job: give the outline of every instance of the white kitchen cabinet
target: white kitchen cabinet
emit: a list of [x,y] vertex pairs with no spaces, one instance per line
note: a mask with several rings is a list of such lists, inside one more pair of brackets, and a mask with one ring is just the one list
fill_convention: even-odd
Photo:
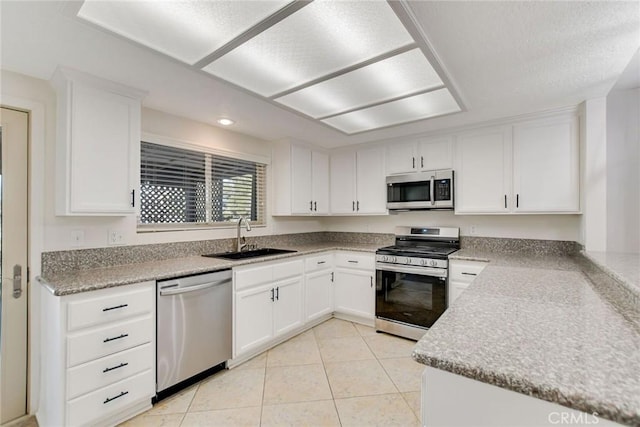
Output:
[[384,168],[384,150],[381,146],[357,151],[338,152],[331,155],[330,172],[330,178],[331,214],[348,214],[352,215],[363,214],[386,214],[386,189]]
[[139,188],[140,117],[143,92],[66,68],[59,68],[51,81],[57,92],[56,184],[56,215],[105,216],[135,214],[137,205],[135,189]]
[[513,132],[513,192],[516,198],[514,211],[521,213],[554,212],[579,212],[579,147],[577,119],[573,116],[533,121],[514,125]]
[[326,153],[312,149],[306,146],[291,144],[287,142],[280,142],[275,144],[273,156],[274,184],[274,215],[326,215],[329,211],[329,157]]
[[302,326],[304,322],[303,287],[304,260],[300,259],[278,261],[234,268],[234,358],[261,350],[276,338]]
[[46,292],[42,292],[42,351],[47,357],[42,359],[42,392],[47,398],[38,408],[38,419],[41,425],[86,425],[109,426],[116,425],[151,407],[151,399],[155,394],[155,323],[155,281],[142,283],[58,297]]
[[450,260],[449,263],[448,299],[448,306],[450,306],[467,288],[481,271],[486,267],[487,263],[480,261],[454,260]]
[[517,123],[500,127],[486,128],[457,135],[455,150],[456,166],[456,191],[455,210],[459,214],[532,213],[579,213],[579,144],[577,118],[572,113]]
[[372,323],[375,317],[375,255],[346,252],[337,252],[335,260],[334,305],[335,313],[351,320],[359,320],[365,323]]
[[334,279],[333,264],[333,254],[323,254],[308,257],[305,261],[305,318],[307,322],[311,322],[324,316],[331,314],[334,306],[333,301],[333,283]]
[[387,175],[402,174],[423,171],[429,171],[452,168],[452,136],[441,136],[443,137],[426,138],[416,141],[407,142],[396,144],[388,144],[386,152],[387,166]]
[[488,128],[457,135],[456,150],[455,209],[456,213],[505,213],[509,211],[511,190],[511,131],[509,126]]

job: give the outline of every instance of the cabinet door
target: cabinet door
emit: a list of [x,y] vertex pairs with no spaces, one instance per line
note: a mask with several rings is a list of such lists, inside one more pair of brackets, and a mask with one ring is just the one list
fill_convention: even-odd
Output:
[[410,142],[406,143],[399,143],[397,144],[389,143],[386,148],[386,157],[387,173],[388,175],[408,173],[416,171],[419,164],[417,162],[417,146],[415,142]]
[[511,199],[511,172],[510,149],[511,145],[509,127],[499,127],[466,134],[459,135],[456,144],[456,184],[455,207],[456,213],[504,213],[510,211],[511,203],[515,205],[515,201]]
[[445,137],[429,139],[421,141],[419,145],[419,168],[424,171],[429,171],[452,168],[452,136],[447,136]]
[[79,84],[74,84],[71,96],[71,105],[68,111],[59,111],[60,116],[67,114],[71,126],[67,142],[69,155],[67,175],[69,194],[69,213],[82,214],[126,214],[135,212],[132,201],[132,191],[135,187],[135,179],[132,172],[140,169],[137,164],[140,135],[140,100]]
[[328,214],[329,210],[329,156],[324,153],[314,151],[312,154],[312,198],[314,203],[313,208],[313,214]]
[[347,152],[345,153],[336,153],[331,155],[330,164],[330,209],[332,213],[341,214],[355,214],[356,188],[356,157],[355,152]]
[[375,300],[374,273],[370,272],[358,270],[336,269],[335,273],[334,296],[335,311],[370,319],[375,318]]
[[381,147],[372,149],[360,150],[357,153],[357,188],[356,211],[361,214],[386,213],[386,184],[384,170],[384,151]]
[[234,357],[242,353],[269,341],[273,336],[273,310],[272,291],[273,287],[269,284],[249,289],[236,293],[235,328],[235,352]]
[[579,162],[577,128],[577,120],[573,118],[538,121],[514,126],[513,145],[514,197],[516,197],[515,212],[579,212]]
[[312,213],[312,156],[311,150],[305,147],[294,146],[291,149],[291,212],[297,214],[308,214]]
[[469,285],[468,283],[459,282],[455,281],[450,281],[448,285],[449,287],[448,302],[447,306],[450,307],[454,302]]
[[274,306],[274,336],[280,335],[301,326],[303,323],[302,277],[298,277],[282,282],[278,282],[274,284],[276,300]]
[[305,282],[305,310],[307,322],[314,320],[333,311],[333,288],[332,283],[333,274],[331,270],[328,269],[316,272],[307,275]]

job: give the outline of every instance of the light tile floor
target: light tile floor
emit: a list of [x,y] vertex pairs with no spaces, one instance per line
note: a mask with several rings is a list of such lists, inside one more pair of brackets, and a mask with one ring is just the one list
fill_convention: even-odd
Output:
[[152,409],[121,425],[126,427],[145,426],[186,427],[203,426],[419,426],[420,380],[424,366],[412,360],[410,356],[415,342],[385,334],[379,334],[372,328],[337,319],[330,319],[233,369],[220,372],[181,392],[156,404]]

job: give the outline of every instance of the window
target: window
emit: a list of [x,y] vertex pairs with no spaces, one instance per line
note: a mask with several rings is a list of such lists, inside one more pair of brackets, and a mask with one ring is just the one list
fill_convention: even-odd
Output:
[[264,164],[192,150],[167,146],[143,141],[141,145],[141,180],[140,197],[141,201],[140,222],[141,226],[162,224],[175,225],[227,225],[242,215],[257,224],[264,224],[265,178],[266,168]]

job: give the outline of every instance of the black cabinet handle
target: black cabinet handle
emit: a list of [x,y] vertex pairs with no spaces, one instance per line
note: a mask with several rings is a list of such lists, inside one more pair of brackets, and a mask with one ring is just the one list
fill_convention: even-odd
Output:
[[318,261],[317,264],[319,265],[324,264],[327,262],[325,261]]
[[123,367],[128,366],[128,363],[126,361],[125,363],[120,363],[119,365],[112,367],[103,369],[103,373],[106,373]]
[[126,395],[130,392],[126,391],[123,391],[118,395],[114,397],[110,398],[108,398],[102,403],[105,404],[106,404],[110,402]]
[[270,296],[271,301],[275,301],[275,295],[274,293],[275,291],[273,287],[271,290],[271,298]]
[[507,195],[504,195],[504,207],[506,210],[507,206]]
[[331,282],[334,282],[334,272],[331,272]]
[[314,211],[317,211],[317,202],[318,201],[314,202]]
[[313,211],[313,201],[310,201],[310,211]]
[[129,334],[121,334],[120,336],[109,338],[104,339],[103,342],[105,343],[120,339],[125,338],[129,336]]
[[131,206],[134,207],[135,207],[135,190],[132,190],[131,193]]
[[462,272],[461,274],[464,275],[477,276],[477,274],[475,273]]
[[352,201],[352,211],[355,211],[355,201]]
[[276,300],[279,300],[279,287],[276,287],[275,289],[276,293],[275,296]]
[[421,168],[424,168],[424,159],[422,155],[421,158]]
[[516,208],[520,207],[519,206],[519,194],[517,194],[516,197]]
[[412,168],[415,169],[415,157],[412,157]]
[[118,309],[127,307],[129,305],[127,304],[121,304],[121,305],[110,307],[105,308],[101,311],[105,312]]
[[353,263],[357,264],[359,262],[356,260],[348,260],[349,263]]
[[356,210],[359,211],[359,201],[357,201],[356,204]]
[[373,287],[373,277],[371,276],[370,275],[371,287]]

